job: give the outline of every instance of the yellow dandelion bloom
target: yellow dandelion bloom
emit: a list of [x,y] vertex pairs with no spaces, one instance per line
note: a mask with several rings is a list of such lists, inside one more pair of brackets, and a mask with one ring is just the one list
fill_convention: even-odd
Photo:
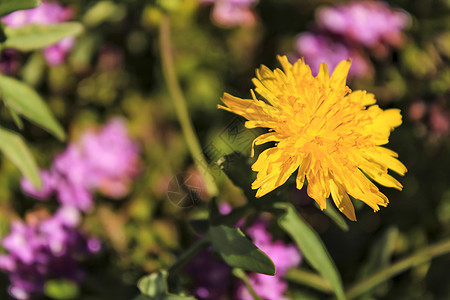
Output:
[[388,200],[370,179],[382,185],[402,190],[402,185],[388,173],[388,168],[403,176],[408,169],[397,159],[397,153],[381,146],[388,143],[390,132],[403,122],[399,109],[382,110],[376,103],[374,95],[361,90],[351,91],[346,84],[346,79],[352,60],[341,61],[330,78],[326,63],[321,64],[317,77],[313,77],[309,67],[302,59],[291,65],[285,56],[278,58],[283,68],[272,71],[264,65],[256,71],[256,77],[253,81],[260,99],[251,91],[252,99],[241,99],[225,93],[222,100],[225,106],[219,105],[219,108],[235,113],[247,119],[245,126],[249,128],[263,127],[269,129],[268,133],[260,135],[252,143],[252,157],[254,153],[254,146],[274,141],[276,146],[263,151],[252,166],[253,170],[259,173],[251,188],[257,189],[256,197],[261,197],[282,185],[297,169],[296,186],[300,190],[307,178],[307,194],[316,201],[322,210],[326,208],[326,199],[331,196],[339,210],[351,220],[356,220],[354,208],[349,195],[364,202],[376,211],[388,204]]

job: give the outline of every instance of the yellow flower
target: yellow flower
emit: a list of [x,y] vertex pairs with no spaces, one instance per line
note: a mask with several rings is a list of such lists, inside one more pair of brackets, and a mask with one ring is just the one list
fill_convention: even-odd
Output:
[[253,81],[260,100],[251,89],[252,99],[241,99],[225,93],[222,100],[225,105],[217,107],[242,116],[248,120],[245,124],[246,128],[267,127],[269,132],[258,136],[252,143],[252,157],[254,153],[254,146],[274,141],[276,146],[263,151],[252,166],[253,170],[259,173],[251,188],[257,189],[256,197],[261,197],[283,184],[298,169],[296,185],[299,190],[303,187],[306,178],[308,183],[307,194],[316,201],[322,210],[326,208],[326,199],[331,196],[339,210],[351,220],[356,220],[354,208],[349,195],[364,202],[376,211],[388,204],[388,200],[370,179],[382,185],[402,190],[402,185],[388,173],[388,168],[403,176],[408,169],[398,160],[395,152],[380,146],[388,143],[390,132],[402,123],[400,109],[381,110],[376,103],[374,95],[361,90],[351,91],[346,84],[346,79],[352,60],[341,61],[330,78],[326,63],[321,64],[318,75],[314,78],[309,67],[302,59],[291,65],[285,56],[278,58],[283,68],[272,71],[264,65],[259,68]]

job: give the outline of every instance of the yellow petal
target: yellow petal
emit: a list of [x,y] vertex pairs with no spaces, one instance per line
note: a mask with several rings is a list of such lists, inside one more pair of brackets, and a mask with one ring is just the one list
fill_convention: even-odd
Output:
[[326,63],[321,63],[319,69],[318,76],[317,74],[316,79],[318,79],[321,84],[325,86],[328,85],[329,81],[329,71],[327,66]]
[[334,89],[346,87],[345,86],[348,73],[351,66],[352,60],[350,59],[346,59],[348,60],[344,60],[338,64],[334,70],[334,71],[331,78],[331,83]]
[[311,161],[311,154],[307,154],[307,155],[303,157],[303,159],[300,164],[298,171],[298,174],[296,180],[296,185],[297,189],[301,190],[303,186],[305,181],[306,171],[309,169]]
[[287,180],[298,167],[298,156],[293,156],[289,157],[285,157],[283,162],[278,164],[269,172],[263,177],[258,176],[252,185],[253,190],[254,189],[258,188],[256,195],[257,198],[261,197],[285,183]]
[[354,208],[352,203],[344,187],[340,184],[334,180],[330,180],[330,187],[331,195],[336,206],[341,212],[345,214],[346,217],[353,221],[356,221],[356,217]]
[[274,132],[270,132],[259,136],[253,140],[251,152],[251,157],[255,156],[254,155],[254,146],[256,145],[260,145],[268,142],[279,141],[280,141],[281,137],[278,133]]

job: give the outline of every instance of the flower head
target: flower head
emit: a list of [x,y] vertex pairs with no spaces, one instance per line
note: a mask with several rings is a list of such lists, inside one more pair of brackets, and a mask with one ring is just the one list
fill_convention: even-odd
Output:
[[50,171],[41,171],[43,186],[39,191],[25,177],[22,181],[22,188],[25,193],[39,199],[45,199],[55,193],[62,204],[76,207],[83,211],[89,211],[93,206],[93,190],[99,190],[103,195],[113,198],[120,198],[126,196],[130,190],[132,181],[139,173],[139,157],[140,149],[136,142],[131,138],[127,130],[125,122],[119,118],[114,118],[100,130],[84,132],[80,141],[69,144],[66,150],[55,158]]
[[59,208],[53,216],[38,214],[31,214],[27,216],[27,222],[15,221],[11,224],[11,232],[1,240],[1,245],[9,253],[0,255],[0,270],[8,273],[10,280],[9,293],[16,299],[24,300],[41,298],[47,280],[63,278],[77,283],[83,280],[84,273],[81,263],[81,259],[95,253],[100,250],[100,241],[96,238],[85,236],[78,228],[81,218],[80,212],[73,207],[64,206]]
[[264,99],[258,99],[252,90],[252,99],[242,99],[225,94],[222,99],[225,106],[218,107],[242,116],[248,120],[244,125],[248,128],[264,127],[270,130],[253,141],[252,157],[254,153],[253,146],[275,141],[275,146],[262,152],[251,168],[259,174],[251,187],[257,190],[256,197],[261,197],[285,183],[292,173],[298,170],[296,182],[298,190],[303,187],[306,178],[308,183],[307,194],[318,203],[321,209],[326,209],[326,199],[331,195],[338,209],[352,220],[356,220],[354,209],[349,195],[364,202],[376,211],[388,204],[388,199],[369,178],[382,185],[402,190],[402,185],[388,173],[388,168],[402,175],[407,171],[405,166],[396,159],[397,153],[381,146],[387,144],[391,130],[402,123],[400,110],[396,109],[383,110],[376,105],[374,95],[361,90],[351,91],[346,84],[346,79],[352,60],[341,61],[330,78],[326,63],[321,64],[317,77],[312,76],[310,68],[300,59],[292,66],[285,57],[278,57],[284,71],[277,69],[273,71],[264,66],[257,70],[253,82],[256,87],[255,91]]
[[352,57],[352,64],[348,76],[353,78],[356,77],[367,77],[373,73],[372,66],[369,59],[361,49],[353,47],[344,42],[338,40],[323,33],[315,33],[307,32],[299,35],[295,45],[297,54],[304,58],[305,62],[310,66],[313,74],[317,74],[321,63],[325,62],[331,71],[343,60],[349,57]]
[[225,27],[242,26],[250,26],[256,24],[256,18],[255,13],[252,8],[258,3],[258,0],[200,0],[200,3],[215,3],[211,16],[214,22],[220,25]]
[[410,22],[409,15],[403,11],[391,8],[388,3],[380,1],[354,1],[349,3],[337,5],[320,9],[317,14],[318,23],[319,27],[334,34],[341,35],[350,41],[361,44],[370,48],[379,44],[383,44],[395,46],[401,44],[403,37],[402,30],[406,28]]

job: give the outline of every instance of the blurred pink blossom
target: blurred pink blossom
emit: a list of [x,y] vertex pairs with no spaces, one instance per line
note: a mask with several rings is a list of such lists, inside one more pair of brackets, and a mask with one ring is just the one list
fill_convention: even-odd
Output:
[[200,0],[201,3],[213,3],[214,7],[211,15],[214,22],[215,22],[219,25],[226,27],[241,26],[250,26],[256,23],[256,16],[253,8],[258,2],[258,0]]
[[9,293],[16,299],[26,300],[31,299],[40,299],[44,291],[46,281],[53,278],[64,279],[79,283],[84,277],[84,272],[80,262],[81,258],[91,255],[99,251],[101,247],[100,242],[97,238],[85,236],[78,228],[81,218],[79,211],[73,207],[61,206],[53,216],[27,216],[27,222],[19,221],[11,222],[10,233],[3,238],[1,242],[2,247],[9,253],[0,255],[0,269],[9,275],[10,282]]
[[50,197],[53,192],[54,188],[53,178],[51,173],[49,171],[45,170],[40,170],[40,176],[42,183],[42,184],[41,188],[37,189],[34,186],[25,176],[21,180],[21,187],[25,194],[27,194],[34,197],[38,199],[44,199]]
[[93,204],[93,193],[96,189],[108,197],[117,198],[125,196],[128,192],[133,179],[139,172],[139,157],[140,147],[130,138],[125,123],[122,119],[114,118],[99,131],[88,131],[83,134],[79,142],[71,143],[64,152],[56,157],[50,170],[41,172],[43,187],[38,191],[27,179],[22,179],[22,189],[28,194],[40,199],[49,197],[52,193],[56,193],[58,199],[62,204],[76,207],[83,211],[89,211]]
[[440,135],[444,135],[447,136],[450,132],[450,111],[443,109],[445,108],[438,104],[432,104],[429,109],[429,115],[430,120],[429,121],[431,130],[435,133]]
[[313,75],[317,74],[321,63],[326,62],[331,73],[342,60],[352,58],[352,64],[349,73],[349,77],[363,77],[372,74],[373,70],[369,59],[365,56],[363,52],[355,48],[351,48],[346,44],[325,35],[307,32],[299,35],[296,42],[296,50],[300,57],[304,57],[305,61],[311,68]]
[[[277,272],[275,276],[271,276],[258,273],[250,273],[248,278],[257,295],[268,300],[281,300],[288,299],[284,295],[288,287],[284,277],[288,270],[298,265],[302,259],[299,251],[296,246],[286,244],[280,240],[273,240],[272,235],[268,232],[266,223],[258,221],[246,230],[249,236],[252,237],[254,244],[271,258],[276,267]],[[252,300],[253,298],[247,288],[240,282],[236,294],[236,299],[245,300]]]
[[386,44],[392,46],[397,46],[401,44],[403,35],[402,31],[409,25],[410,21],[409,15],[403,11],[391,8],[386,2],[378,1],[356,1],[346,4],[338,4],[334,6],[320,9],[317,14],[317,23],[320,28],[331,33],[340,35],[346,39],[352,42],[363,45],[369,48],[376,46],[378,44]]
[[313,31],[299,34],[295,44],[296,53],[292,54],[291,58],[303,57],[311,67],[313,73],[317,74],[320,64],[326,62],[331,72],[340,61],[350,58],[354,61],[349,72],[349,77],[368,77],[373,75],[373,67],[367,52],[378,58],[385,58],[389,52],[391,47],[400,47],[404,40],[403,30],[408,27],[410,20],[409,14],[401,10],[391,8],[387,3],[380,1],[354,1],[318,9]]

